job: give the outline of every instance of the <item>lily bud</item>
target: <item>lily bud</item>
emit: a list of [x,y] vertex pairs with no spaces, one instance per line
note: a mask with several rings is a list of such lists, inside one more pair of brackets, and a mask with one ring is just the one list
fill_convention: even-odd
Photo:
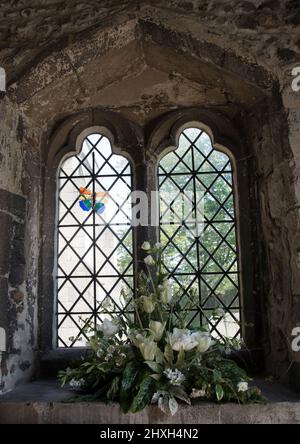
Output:
[[147,241],[146,241],[141,245],[141,249],[145,250],[146,251],[150,250],[151,248],[151,244]]
[[150,255],[149,255],[145,258],[144,259],[144,263],[148,266],[156,265],[155,264],[155,262],[152,256]]
[[146,313],[150,314],[154,311],[155,307],[155,302],[154,304],[153,300],[151,296],[141,296],[141,298],[140,298],[143,304],[143,308]]
[[139,347],[139,349],[145,361],[154,361],[156,355],[157,349],[157,345],[153,340],[149,338],[145,338],[144,341],[140,342]]
[[151,320],[149,323],[149,330],[151,334],[156,341],[160,341],[163,335],[165,327],[165,322],[164,324],[158,321]]

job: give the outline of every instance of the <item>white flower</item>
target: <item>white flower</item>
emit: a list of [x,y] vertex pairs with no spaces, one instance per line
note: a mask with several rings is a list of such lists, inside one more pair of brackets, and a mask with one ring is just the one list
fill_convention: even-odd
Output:
[[160,242],[156,242],[154,246],[155,246],[156,249],[158,249],[162,248],[162,244]]
[[147,266],[151,266],[155,264],[155,262],[152,256],[150,255],[148,255],[148,257],[147,255],[145,259],[144,257],[144,262]]
[[191,331],[187,329],[182,329],[174,328],[173,333],[169,333],[168,336],[168,341],[170,344],[173,350],[178,351],[182,349],[185,351],[193,350],[191,349],[195,348],[198,344],[198,332],[194,333]]
[[143,341],[140,342],[138,346],[141,353],[145,361],[154,361],[156,355],[157,349],[157,344],[150,338],[143,338]]
[[165,327],[165,323],[162,323],[158,321],[150,320],[149,325],[149,329],[150,333],[156,341],[160,341],[160,340],[162,337]]
[[244,381],[241,381],[237,384],[237,388],[238,392],[244,392],[248,390],[248,383]]
[[171,302],[172,296],[172,292],[171,285],[169,281],[170,280],[165,279],[163,282],[163,284],[158,286],[158,287],[160,294],[160,299],[163,304],[166,304]]
[[169,379],[171,384],[175,386],[181,385],[185,380],[185,376],[184,375],[181,371],[177,369],[173,370],[171,368],[167,368],[164,372],[165,376]]
[[153,302],[153,300],[151,296],[141,296],[140,298],[143,304],[143,308],[146,313],[150,314],[154,311],[155,307],[155,302]]
[[69,383],[70,387],[74,389],[78,389],[83,387],[85,384],[85,382],[83,378],[82,378],[78,380],[74,379],[72,379]]
[[148,242],[146,241],[142,243],[141,249],[142,249],[146,251],[150,250],[151,248],[151,244]]
[[195,340],[198,342],[197,349],[198,352],[203,353],[207,351],[212,344],[213,342],[209,333],[205,332],[195,332],[194,335]]
[[197,389],[193,388],[191,394],[190,393],[190,398],[195,398],[204,397],[206,395],[206,391],[203,389]]
[[103,323],[101,325],[97,325],[96,327],[97,331],[102,331],[104,335],[110,337],[115,335],[119,330],[119,326],[115,319],[113,322],[107,319],[104,319]]

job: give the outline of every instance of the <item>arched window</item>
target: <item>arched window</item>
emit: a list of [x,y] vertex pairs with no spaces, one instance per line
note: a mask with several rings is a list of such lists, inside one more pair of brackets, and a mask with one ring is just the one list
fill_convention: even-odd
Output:
[[170,274],[180,299],[175,315],[183,320],[183,325],[194,326],[208,324],[213,335],[217,337],[238,338],[240,334],[240,303],[238,257],[232,163],[228,155],[213,148],[210,138],[205,132],[197,128],[188,128],[181,133],[177,149],[164,156],[159,163],[158,174],[160,197],[160,242],[164,245],[165,271]]
[[57,323],[57,347],[85,346],[84,321],[90,320],[95,324],[102,321],[105,303],[110,302],[110,313],[114,316],[124,315],[119,302],[121,287],[133,292],[133,235],[131,225],[131,205],[130,198],[132,178],[131,167],[127,159],[122,156],[113,154],[109,139],[102,134],[91,134],[84,139],[81,151],[77,154],[64,160],[60,165],[58,179],[57,236],[57,264],[55,276],[57,293],[56,317]]
[[[94,324],[101,323],[104,317],[135,316],[130,310],[131,296],[135,297],[135,281],[144,264],[144,253],[140,248],[145,241],[153,243],[160,241],[163,246],[164,266],[173,281],[174,299],[178,302],[172,309],[178,319],[177,326],[196,327],[207,325],[214,337],[243,339],[249,348],[256,347],[259,342],[260,314],[257,310],[256,298],[254,251],[257,239],[254,235],[253,224],[249,224],[251,203],[250,180],[251,165],[246,161],[248,152],[235,129],[222,123],[221,118],[208,117],[194,110],[172,113],[157,123],[150,133],[142,134],[140,130],[118,114],[102,112],[86,115],[73,127],[74,121],[70,118],[57,131],[51,140],[45,172],[43,235],[40,283],[41,302],[39,308],[41,331],[41,350],[47,352],[58,347],[59,356],[66,357],[64,347],[86,347],[84,321],[89,320]],[[126,293],[126,308],[119,302],[123,288]],[[157,212],[157,190],[160,197],[160,213]],[[73,356],[81,354],[79,349],[70,352]],[[223,147],[224,140],[230,147],[230,151]],[[216,141],[212,146],[211,133]],[[140,215],[142,207],[146,214]]]

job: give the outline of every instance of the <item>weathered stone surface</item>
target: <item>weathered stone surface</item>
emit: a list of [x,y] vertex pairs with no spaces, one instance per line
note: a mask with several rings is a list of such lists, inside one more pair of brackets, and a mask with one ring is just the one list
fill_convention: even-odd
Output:
[[[255,287],[253,297],[258,308],[253,316],[260,325],[254,335],[264,349],[269,370],[280,376],[287,373],[291,362],[299,362],[299,356],[290,350],[290,333],[299,319],[300,275],[299,270],[300,228],[300,93],[292,90],[292,69],[300,64],[299,2],[295,1],[261,0],[221,2],[217,0],[207,1],[153,0],[144,2],[124,1],[55,2],[37,0],[34,5],[24,7],[24,2],[7,1],[1,6],[0,33],[0,65],[7,70],[8,92],[0,98],[0,251],[4,253],[0,259],[0,278],[1,286],[0,325],[8,329],[10,355],[5,357],[4,391],[11,388],[17,381],[32,376],[38,343],[37,299],[53,298],[52,269],[53,244],[43,258],[39,257],[41,243],[47,244],[47,239],[40,239],[40,220],[49,196],[43,198],[44,174],[49,140],[55,130],[67,117],[80,112],[113,111],[130,119],[146,140],[157,120],[172,110],[194,107],[215,113],[230,121],[237,130],[249,154],[242,167],[251,171],[250,198],[253,245],[248,253],[253,263]],[[39,260],[50,264],[44,275],[48,280],[43,292],[38,293]],[[46,211],[45,233],[53,227],[53,209]],[[295,367],[292,379],[300,378],[299,369]]]
[[9,213],[13,218],[17,218],[24,221],[26,206],[26,200],[23,196],[15,194],[3,189],[0,189],[0,203],[1,201],[0,211],[4,211],[5,213]]
[[18,305],[23,302],[24,298],[24,294],[19,290],[15,289],[10,292],[10,296],[14,303],[16,303]]
[[26,264],[25,255],[25,229],[24,224],[16,223],[16,221],[13,225],[13,234],[10,245],[10,257],[9,280],[10,284],[14,287],[16,287],[24,282],[25,276],[25,268]]
[[283,403],[263,405],[242,406],[229,404],[220,406],[210,404],[206,404],[195,407],[182,407],[178,414],[171,417],[163,415],[157,407],[149,407],[144,412],[135,414],[122,414],[118,405],[107,405],[96,403],[91,404],[85,403],[70,404],[48,403],[7,403],[2,409],[0,405],[0,423],[5,424],[104,424],[207,424],[300,424],[300,404]]

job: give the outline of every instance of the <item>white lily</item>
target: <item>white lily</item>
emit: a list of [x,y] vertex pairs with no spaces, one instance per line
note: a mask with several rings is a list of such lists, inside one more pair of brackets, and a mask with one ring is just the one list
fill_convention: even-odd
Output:
[[154,311],[155,307],[155,303],[152,298],[151,296],[141,296],[140,298],[143,304],[143,308],[146,313],[150,314]]
[[205,332],[196,332],[194,337],[197,342],[198,342],[197,349],[198,352],[203,353],[207,351],[212,344],[213,342],[211,337],[209,333]]
[[154,340],[150,338],[143,338],[143,339],[139,344],[139,349],[145,361],[154,361],[156,354],[157,350],[157,346],[156,342],[152,341]]
[[171,346],[174,351],[180,351],[181,349],[185,351],[189,351],[198,346],[199,344],[199,332],[192,332],[191,330],[187,329],[182,329],[174,328],[173,333],[169,333],[168,338],[168,340]]
[[149,330],[151,335],[156,341],[160,341],[161,337],[162,338],[165,327],[165,323],[162,323],[158,321],[150,320],[149,325]]

